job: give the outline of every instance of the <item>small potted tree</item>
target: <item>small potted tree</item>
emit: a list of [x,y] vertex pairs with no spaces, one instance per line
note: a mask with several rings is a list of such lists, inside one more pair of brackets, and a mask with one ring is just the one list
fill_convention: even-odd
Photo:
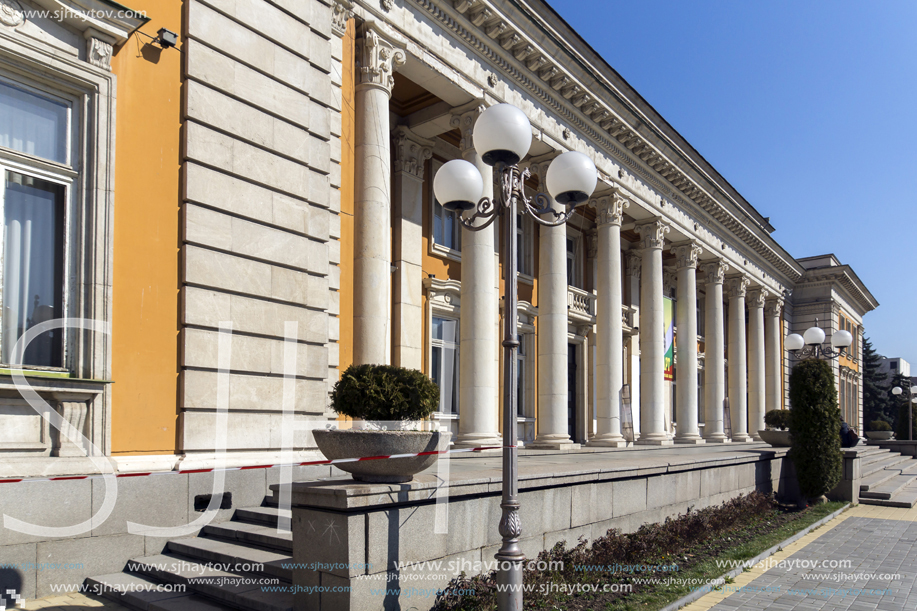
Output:
[[773,447],[791,447],[791,438],[789,433],[791,418],[791,411],[783,409],[769,410],[764,417],[766,429],[758,431],[760,438]]
[[[345,430],[329,429],[312,430],[317,446],[327,459],[357,458],[430,452],[448,448],[449,433],[421,430],[423,423],[436,409],[439,403],[439,386],[420,371],[393,366],[365,364],[349,366],[335,385],[331,394],[331,407],[336,413],[361,421],[361,426]],[[434,464],[438,456],[433,454],[424,456],[338,463],[337,467],[350,473],[355,480],[378,483],[402,483],[411,481],[414,475]]]
[[866,433],[867,438],[873,440],[891,440],[894,435],[891,425],[887,422],[883,420],[876,420],[869,423],[869,429]]

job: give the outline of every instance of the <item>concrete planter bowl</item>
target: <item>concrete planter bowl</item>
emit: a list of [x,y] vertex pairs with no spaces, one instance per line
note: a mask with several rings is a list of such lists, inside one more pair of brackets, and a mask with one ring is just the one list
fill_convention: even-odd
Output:
[[758,432],[761,439],[773,447],[791,447],[791,438],[789,430],[759,430]]
[[894,431],[867,431],[866,434],[867,438],[871,440],[884,441],[891,440],[894,435]]
[[[447,450],[449,433],[428,431],[328,430],[317,429],[312,431],[318,447],[327,459],[371,457],[424,452],[439,450],[442,438],[443,448]],[[432,466],[439,459],[437,454],[417,457],[385,459],[335,464],[341,470],[351,473],[354,480],[373,483],[401,483],[410,482],[414,475]]]

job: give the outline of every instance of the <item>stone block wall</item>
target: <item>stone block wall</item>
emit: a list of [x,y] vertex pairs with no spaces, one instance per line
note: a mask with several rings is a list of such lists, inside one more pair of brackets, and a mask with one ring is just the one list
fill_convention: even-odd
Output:
[[[333,36],[331,6],[319,0],[190,0],[185,3],[186,16],[183,149],[183,232],[181,266],[181,389],[179,399],[181,421],[180,452],[212,453],[215,443],[219,322],[232,321],[233,331],[229,393],[228,450],[237,452],[277,450],[281,444],[285,322],[297,324],[295,413],[299,416],[324,417],[329,387],[337,379],[339,323],[341,106],[340,59],[333,56],[341,41]],[[296,449],[315,447],[309,432],[297,433]]]

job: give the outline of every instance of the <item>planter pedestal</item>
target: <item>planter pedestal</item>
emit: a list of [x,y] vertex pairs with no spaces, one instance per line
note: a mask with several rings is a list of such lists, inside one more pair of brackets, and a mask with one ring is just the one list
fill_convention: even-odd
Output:
[[[385,431],[363,430],[337,430],[315,429],[313,433],[317,446],[327,459],[358,458],[448,450],[450,433],[435,431]],[[439,459],[437,454],[418,457],[382,459],[334,464],[340,469],[350,473],[355,480],[373,483],[410,483],[414,475],[433,465]]]

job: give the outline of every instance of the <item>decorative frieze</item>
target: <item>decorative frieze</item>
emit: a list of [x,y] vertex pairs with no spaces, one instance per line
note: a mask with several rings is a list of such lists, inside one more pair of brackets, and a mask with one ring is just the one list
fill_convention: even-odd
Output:
[[432,157],[434,142],[420,137],[404,126],[398,126],[393,133],[393,144],[395,156],[394,172],[406,172],[421,180],[423,179],[425,161]]
[[677,269],[693,268],[697,268],[699,257],[703,250],[697,241],[692,241],[683,242],[673,245],[671,252],[676,255],[677,263]]
[[332,31],[336,36],[341,37],[345,36],[347,22],[353,17],[352,2],[349,0],[335,0],[332,4],[332,20],[331,27]]
[[406,62],[406,55],[403,44],[390,33],[383,30],[377,22],[365,22],[363,26],[363,35],[358,41],[357,55],[359,59],[360,84],[366,86],[375,86],[386,90],[390,96],[394,84],[393,71]]
[[641,237],[641,247],[644,249],[662,249],[664,245],[665,236],[670,230],[670,225],[661,219],[655,219],[648,222],[644,222],[636,225],[635,230]]
[[0,0],[0,23],[9,27],[17,27],[23,24],[25,20],[24,13],[20,4],[15,0]]
[[87,61],[97,67],[106,70],[111,70],[111,60],[113,49],[111,44],[98,38],[92,37],[87,40]]

